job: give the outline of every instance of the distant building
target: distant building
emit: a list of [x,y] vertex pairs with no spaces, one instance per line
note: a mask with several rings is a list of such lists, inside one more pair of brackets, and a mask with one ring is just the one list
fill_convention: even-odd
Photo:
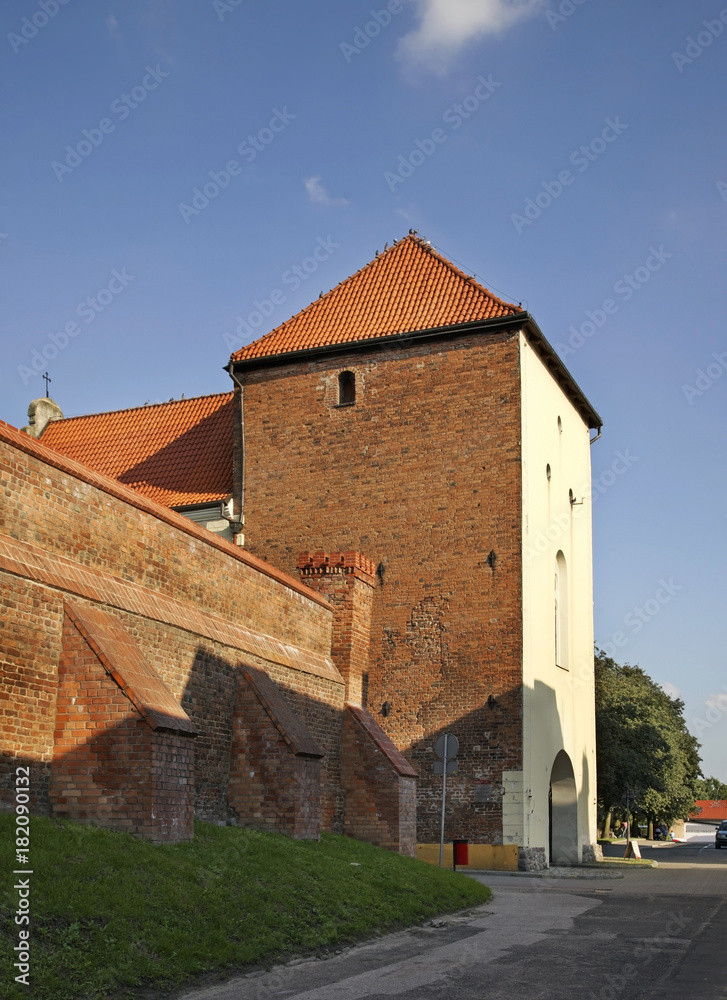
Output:
[[697,800],[689,818],[689,822],[703,823],[711,825],[727,820],[727,800]]

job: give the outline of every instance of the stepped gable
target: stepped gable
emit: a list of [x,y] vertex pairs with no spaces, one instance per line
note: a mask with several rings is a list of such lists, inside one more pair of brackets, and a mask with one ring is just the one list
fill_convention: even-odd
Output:
[[119,481],[144,496],[168,508],[225,500],[232,491],[233,463],[233,393],[229,392],[122,410],[64,419],[50,423],[42,435],[43,444],[99,473]]
[[367,265],[271,332],[231,355],[235,362],[338,344],[357,342],[404,333],[427,330],[521,314],[521,307],[502,301],[435,251],[428,242],[411,234],[383,252]]

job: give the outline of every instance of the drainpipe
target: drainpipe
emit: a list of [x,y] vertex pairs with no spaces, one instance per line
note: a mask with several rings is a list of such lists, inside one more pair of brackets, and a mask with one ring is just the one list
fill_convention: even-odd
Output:
[[590,445],[591,445],[597,441],[601,437],[602,433],[602,427],[598,427],[597,429],[598,431],[597,435],[593,438],[588,440]]
[[235,480],[233,484],[232,509],[229,515],[223,514],[228,520],[235,535],[236,544],[244,546],[244,538],[243,530],[244,522],[245,474],[246,449],[245,444],[244,388],[237,376],[231,360],[227,369],[230,376],[238,387],[240,401],[238,431],[233,431],[235,444],[239,454],[239,460],[235,465]]

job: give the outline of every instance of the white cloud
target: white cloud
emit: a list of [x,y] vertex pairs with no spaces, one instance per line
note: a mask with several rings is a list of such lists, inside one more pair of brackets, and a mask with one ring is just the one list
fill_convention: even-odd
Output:
[[680,692],[678,688],[673,683],[669,682],[664,682],[661,686],[663,691],[671,698],[674,699],[680,698]]
[[345,206],[349,204],[348,200],[344,198],[333,198],[329,196],[323,184],[320,176],[314,176],[304,180],[304,185],[309,198],[312,204],[326,207],[337,206]]
[[522,19],[535,13],[542,5],[543,0],[418,0],[420,25],[400,41],[398,52],[400,58],[410,67],[422,67],[443,73],[463,46],[485,35],[503,31]]

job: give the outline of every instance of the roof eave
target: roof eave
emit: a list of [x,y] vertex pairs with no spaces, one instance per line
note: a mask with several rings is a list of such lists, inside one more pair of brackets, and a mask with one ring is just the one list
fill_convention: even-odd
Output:
[[579,411],[589,428],[600,429],[603,422],[529,312],[522,311],[488,320],[482,320],[347,342],[320,346],[238,360],[231,360],[224,368],[231,375],[262,368],[288,365],[321,357],[343,355],[365,348],[373,349],[399,345],[407,346],[414,342],[478,331],[491,333],[512,329],[523,329],[543,361]]
[[367,338],[359,340],[313,347],[282,353],[277,353],[239,360],[231,360],[224,368],[230,373],[230,364],[236,373],[262,367],[272,367],[284,365],[321,356],[329,356],[367,348],[373,349],[399,344],[407,346],[412,342],[480,330],[492,332],[521,326],[529,314],[524,311],[487,320],[478,320],[460,324],[452,324],[444,326]]
[[572,376],[559,356],[547,339],[531,314],[524,313],[524,331],[543,362],[577,408],[590,429],[600,430],[604,421],[590,403],[584,392]]

